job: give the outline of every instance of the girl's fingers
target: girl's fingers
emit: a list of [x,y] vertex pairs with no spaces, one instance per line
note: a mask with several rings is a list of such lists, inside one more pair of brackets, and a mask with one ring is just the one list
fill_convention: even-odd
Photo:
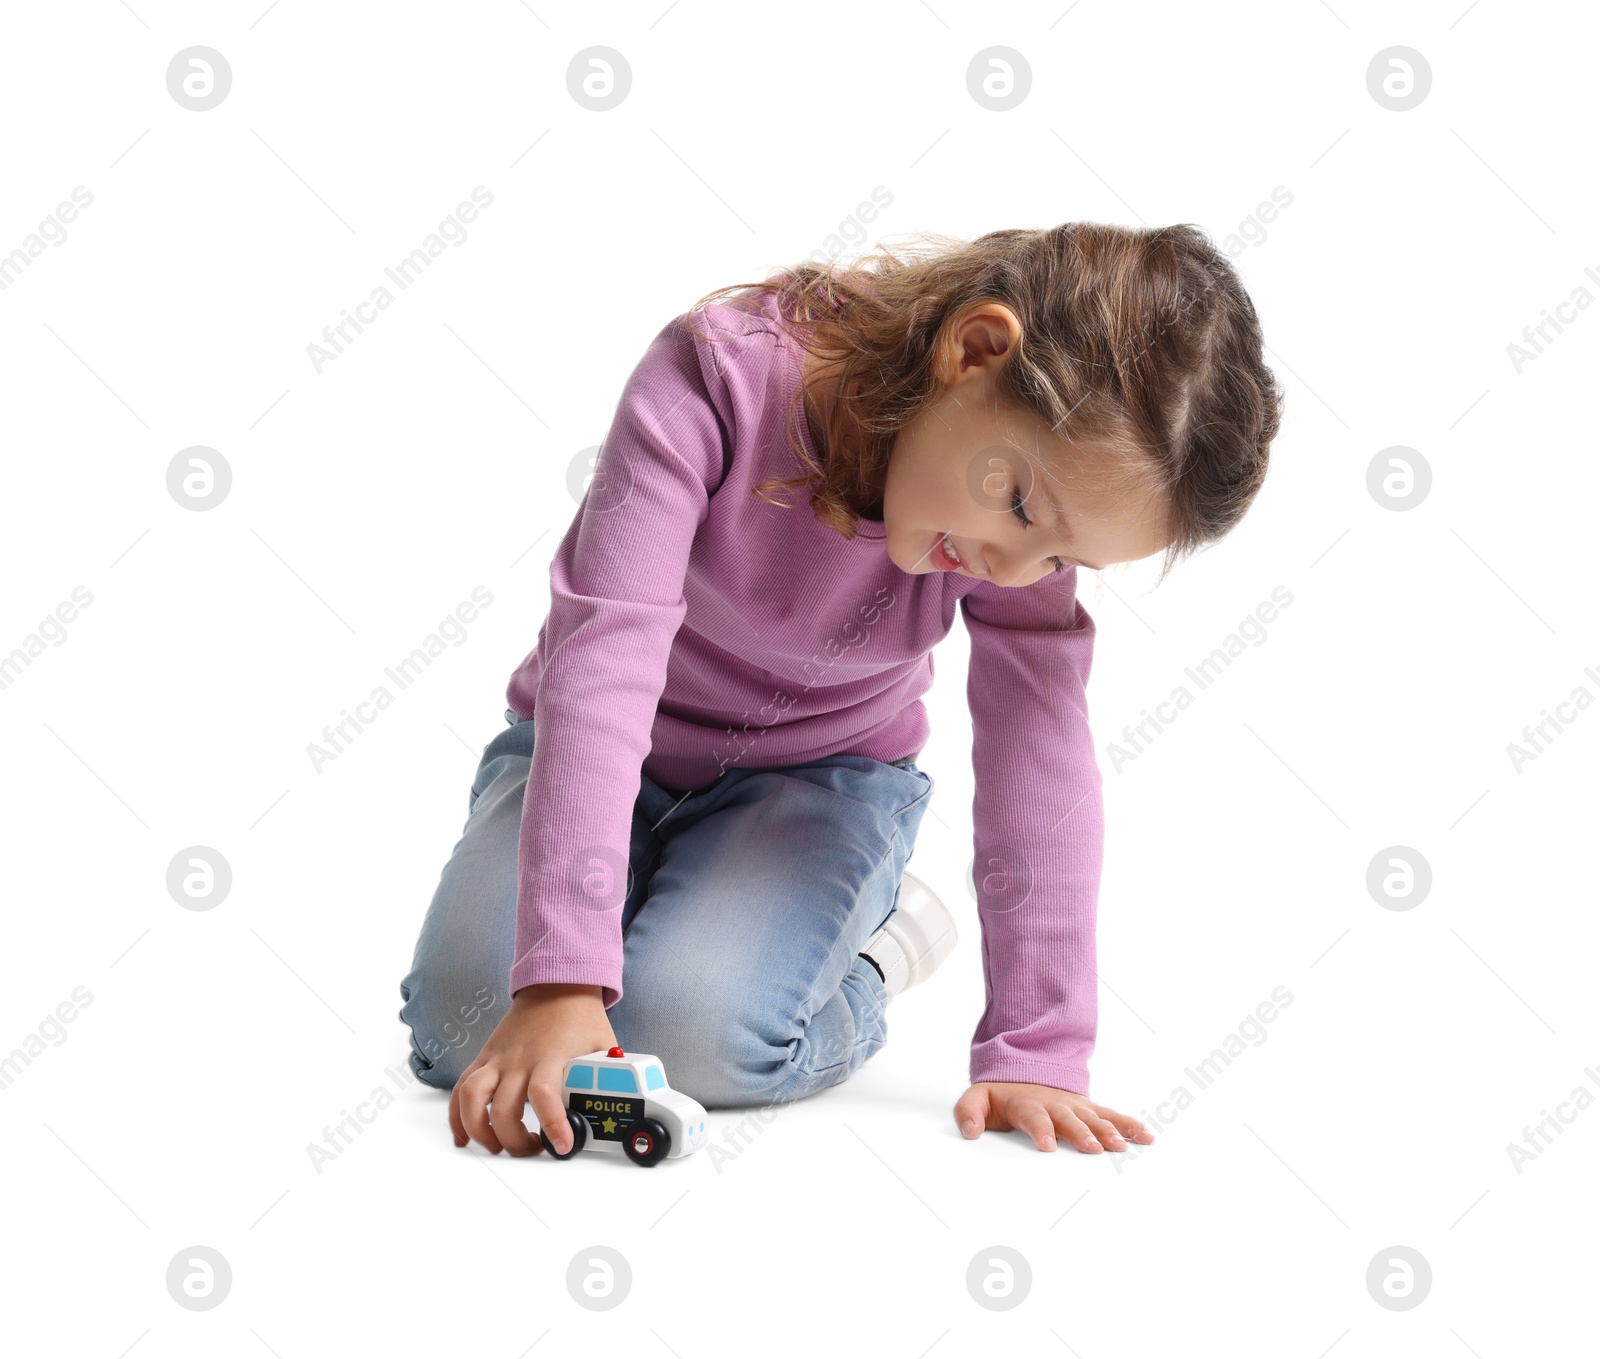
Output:
[[1077,1115],[1106,1149],[1115,1151],[1126,1150],[1126,1144],[1119,1130],[1113,1122],[1095,1113],[1085,1110],[1080,1110]]
[[[1056,1136],[1057,1126],[1043,1104],[1035,1100],[1019,1100],[1009,1105],[1006,1111],[1012,1127],[1030,1135],[1040,1151],[1054,1151],[1056,1147]],[[1099,1144],[1095,1141],[1095,1149],[1099,1150]]]
[[1142,1122],[1135,1118],[1108,1107],[1091,1104],[1095,1112],[1115,1125],[1124,1137],[1130,1140],[1145,1143],[1153,1141],[1155,1137]]
[[506,1073],[496,1088],[490,1108],[489,1121],[503,1147],[514,1157],[527,1156],[541,1151],[542,1147],[535,1138],[531,1137],[521,1115],[526,1103],[527,1073],[515,1070]]
[[473,1062],[462,1074],[452,1088],[448,1109],[448,1118],[456,1146],[466,1146],[470,1138],[462,1121],[461,1110],[462,1082],[483,1065],[481,1057]]
[[548,1061],[534,1068],[526,1093],[526,1099],[532,1106],[535,1117],[557,1151],[563,1154],[569,1153],[573,1145],[573,1135],[561,1097],[564,1063],[560,1061]]
[[462,1122],[470,1137],[483,1145],[494,1155],[503,1149],[487,1117],[487,1106],[498,1082],[498,1075],[494,1068],[485,1066],[463,1076],[457,1085],[460,1095]]
[[1049,1112],[1064,1138],[1081,1151],[1090,1154],[1100,1153],[1103,1149],[1100,1139],[1090,1129],[1071,1106],[1065,1104],[1051,1105]]
[[986,1126],[989,1110],[988,1093],[982,1089],[971,1088],[959,1099],[954,1107],[954,1116],[962,1136],[969,1139],[979,1137]]

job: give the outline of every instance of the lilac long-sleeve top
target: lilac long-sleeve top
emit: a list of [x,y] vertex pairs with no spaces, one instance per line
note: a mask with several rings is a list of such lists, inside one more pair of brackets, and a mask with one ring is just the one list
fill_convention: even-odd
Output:
[[[846,752],[889,762],[916,756],[930,732],[922,697],[934,680],[933,646],[948,634],[958,605],[971,638],[967,693],[972,725],[974,859],[987,1001],[971,1042],[970,1080],[1036,1082],[1086,1094],[1097,1019],[1095,923],[1103,844],[1101,780],[1085,711],[1095,625],[1076,597],[1075,567],[1010,589],[954,572],[904,573],[887,556],[884,524],[861,518],[853,541],[815,519],[803,488],[784,491],[787,510],[751,494],[760,481],[800,474],[789,431],[819,464],[803,412],[790,416],[806,352],[779,324],[775,293],[765,291],[757,313],[717,303],[671,320],[655,337],[626,382],[590,483],[550,566],[551,607],[534,648],[510,676],[507,706],[538,724],[521,825],[515,955],[509,989],[554,982],[599,985],[607,1008],[623,995],[621,910],[598,908],[593,873],[625,873],[640,772],[674,790],[704,789],[728,768],[776,768]],[[600,884],[598,901],[620,905],[622,887]]]

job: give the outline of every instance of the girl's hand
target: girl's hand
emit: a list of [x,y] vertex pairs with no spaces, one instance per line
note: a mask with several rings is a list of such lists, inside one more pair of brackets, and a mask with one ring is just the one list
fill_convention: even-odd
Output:
[[1029,1134],[1041,1151],[1055,1151],[1058,1135],[1084,1153],[1100,1153],[1102,1149],[1127,1150],[1124,1138],[1141,1143],[1153,1143],[1154,1135],[1138,1120],[1073,1092],[1046,1085],[1016,1082],[982,1082],[972,1085],[954,1106],[954,1116],[964,1138],[977,1138],[985,1128],[996,1131],[1015,1129]]
[[569,1152],[573,1137],[562,1100],[563,1069],[568,1058],[610,1048],[617,1043],[597,986],[552,983],[527,986],[516,992],[504,1017],[485,1041],[479,1054],[458,1079],[450,1096],[449,1119],[456,1146],[467,1146],[470,1137],[495,1154],[504,1149],[514,1157],[540,1153],[543,1145],[522,1120],[525,1106],[531,1102],[536,1120],[559,1152]]

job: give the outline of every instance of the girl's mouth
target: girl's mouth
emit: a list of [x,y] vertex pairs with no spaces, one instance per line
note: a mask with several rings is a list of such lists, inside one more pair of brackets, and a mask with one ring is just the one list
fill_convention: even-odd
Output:
[[970,571],[970,566],[960,557],[947,532],[936,535],[927,558],[934,569],[947,571],[964,568]]

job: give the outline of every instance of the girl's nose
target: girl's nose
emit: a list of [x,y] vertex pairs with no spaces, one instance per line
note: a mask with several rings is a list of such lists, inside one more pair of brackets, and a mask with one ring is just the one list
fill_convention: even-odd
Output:
[[1005,587],[1022,584],[1026,579],[1030,564],[1026,554],[1019,550],[994,547],[986,547],[982,550],[981,559],[982,569],[993,583]]

